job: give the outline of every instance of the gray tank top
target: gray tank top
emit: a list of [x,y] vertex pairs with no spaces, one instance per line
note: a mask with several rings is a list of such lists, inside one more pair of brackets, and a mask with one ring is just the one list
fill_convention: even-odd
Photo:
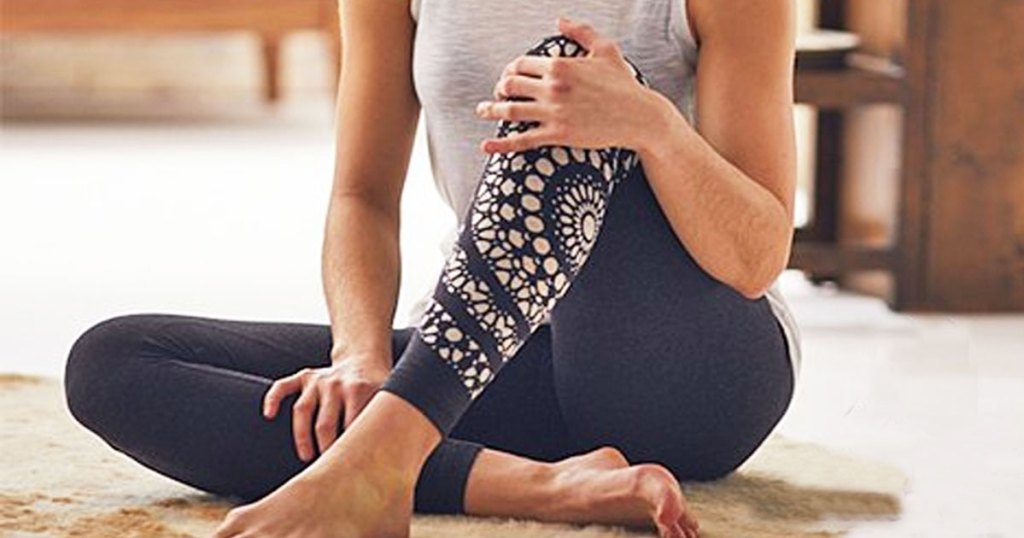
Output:
[[[410,11],[417,24],[413,55],[413,82],[421,105],[434,181],[442,197],[460,220],[467,212],[487,156],[478,150],[479,141],[494,135],[495,123],[480,120],[473,111],[477,102],[492,98],[492,90],[506,64],[545,37],[557,33],[556,17],[562,15],[591,25],[601,34],[616,40],[625,54],[644,73],[652,88],[669,98],[691,123],[695,120],[693,102],[698,49],[687,20],[685,0],[532,0],[528,2],[511,2],[507,0],[410,0]],[[767,296],[786,336],[795,370],[799,370],[800,354],[797,327],[776,285]],[[409,325],[419,324],[428,295],[417,301],[409,315]],[[446,256],[455,242],[454,227],[443,240],[441,248]]]

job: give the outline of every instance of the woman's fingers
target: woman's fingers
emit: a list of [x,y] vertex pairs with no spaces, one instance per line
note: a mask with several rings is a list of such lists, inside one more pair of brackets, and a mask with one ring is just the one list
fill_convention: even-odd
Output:
[[326,381],[320,389],[319,402],[315,431],[318,447],[321,454],[325,452],[337,438],[341,409],[345,402],[342,397],[340,381],[336,382]]
[[544,106],[535,102],[525,101],[482,101],[477,104],[476,111],[478,116],[485,119],[514,121],[519,122],[544,120],[547,116]]
[[307,374],[304,370],[280,379],[273,383],[271,387],[264,396],[263,405],[263,414],[265,418],[270,419],[274,418],[278,412],[282,400],[286,397],[295,392],[301,390],[303,376]]
[[558,26],[560,33],[576,41],[585,48],[592,51],[599,42],[601,38],[594,28],[586,24],[577,23],[565,17],[558,17]]
[[312,417],[318,402],[318,392],[315,386],[309,385],[304,388],[302,393],[296,401],[293,407],[292,427],[296,450],[298,457],[305,462],[311,461],[314,457],[312,433]]
[[551,75],[555,58],[544,56],[523,55],[517,57],[507,65],[502,76],[519,75],[540,78]]
[[557,139],[557,134],[553,129],[542,126],[525,131],[511,134],[503,138],[497,138],[485,139],[481,144],[481,150],[487,153],[505,153],[519,151],[524,151],[541,146],[554,144]]
[[622,58],[622,53],[618,43],[614,40],[603,37],[592,27],[586,24],[577,23],[560,16],[558,23],[559,31],[564,35],[580,43],[584,48],[588,50],[590,56],[597,57]]
[[345,397],[345,405],[344,428],[347,429],[362,411],[376,392],[376,388],[368,384],[354,384],[349,387]]
[[540,79],[528,76],[518,75],[505,75],[496,84],[494,90],[494,95],[496,99],[501,100],[511,97],[521,97],[536,98],[546,93],[549,89],[551,83]]

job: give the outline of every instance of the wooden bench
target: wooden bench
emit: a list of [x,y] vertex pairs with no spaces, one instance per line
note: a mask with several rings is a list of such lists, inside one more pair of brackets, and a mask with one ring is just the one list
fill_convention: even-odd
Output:
[[265,98],[272,103],[280,98],[280,43],[284,34],[297,30],[321,30],[327,35],[333,80],[337,80],[340,63],[340,28],[338,20],[337,0],[3,0],[0,10],[0,34],[43,33],[66,34],[73,33],[253,31],[261,37]]

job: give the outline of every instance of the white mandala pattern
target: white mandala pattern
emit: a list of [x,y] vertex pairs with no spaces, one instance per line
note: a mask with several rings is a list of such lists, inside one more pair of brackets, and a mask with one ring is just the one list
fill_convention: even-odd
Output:
[[477,192],[469,223],[475,248],[487,262],[498,280],[532,328],[541,322],[545,314],[568,289],[571,275],[556,254],[551,238],[557,236],[557,229],[547,216],[546,199],[560,197],[555,188],[550,188],[560,167],[571,163],[584,164],[597,162],[596,170],[602,170],[599,151],[553,147],[539,149],[530,163],[522,153],[509,158],[499,155],[493,157]]
[[484,281],[470,273],[468,269],[466,252],[456,243],[453,253],[449,258],[442,274],[442,279],[448,292],[460,298],[470,316],[477,320],[494,338],[502,359],[506,360],[514,355],[522,343],[515,335],[515,319],[499,307],[489,286]]
[[602,223],[606,207],[606,195],[599,187],[587,182],[574,182],[566,185],[560,190],[556,207],[557,223],[555,230],[560,240],[563,251],[567,254],[573,273],[578,273],[593,247]]
[[[517,311],[529,326],[531,333],[569,288],[572,279],[583,266],[598,237],[612,188],[631,171],[639,160],[633,152],[618,148],[592,149],[546,146],[527,151],[490,155],[467,219],[459,225],[459,237],[469,233],[469,240],[457,243],[442,272],[444,291],[460,301],[468,314],[493,338],[502,361],[508,361],[521,346],[513,313]],[[472,399],[476,397],[495,375],[480,344],[459,328],[444,306],[432,298],[420,326],[421,337],[439,356],[455,368]],[[584,55],[587,51],[565,36],[552,36],[533,46],[527,54],[555,57],[568,57]],[[503,122],[499,126],[499,137],[536,127],[536,122]],[[495,279],[486,281],[471,271],[469,260],[479,255]],[[629,59],[625,60],[639,83],[649,85]],[[500,284],[500,290],[493,289],[487,282]]]
[[471,397],[475,398],[494,375],[478,343],[462,330],[441,304],[431,298],[420,327],[420,337],[430,348],[455,369]]

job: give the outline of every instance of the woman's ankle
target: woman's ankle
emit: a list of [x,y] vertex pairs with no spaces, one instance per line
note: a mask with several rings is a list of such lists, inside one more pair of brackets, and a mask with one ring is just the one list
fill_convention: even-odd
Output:
[[556,464],[530,460],[499,452],[484,450],[478,457],[470,474],[466,489],[465,510],[467,514],[479,516],[506,516],[541,519],[550,514],[550,506],[557,501],[559,496],[558,481],[559,470]]
[[352,424],[321,458],[328,466],[357,464],[396,473],[414,484],[428,456],[441,440],[440,434],[434,425],[420,412],[408,402],[393,394],[381,391],[375,396]]

